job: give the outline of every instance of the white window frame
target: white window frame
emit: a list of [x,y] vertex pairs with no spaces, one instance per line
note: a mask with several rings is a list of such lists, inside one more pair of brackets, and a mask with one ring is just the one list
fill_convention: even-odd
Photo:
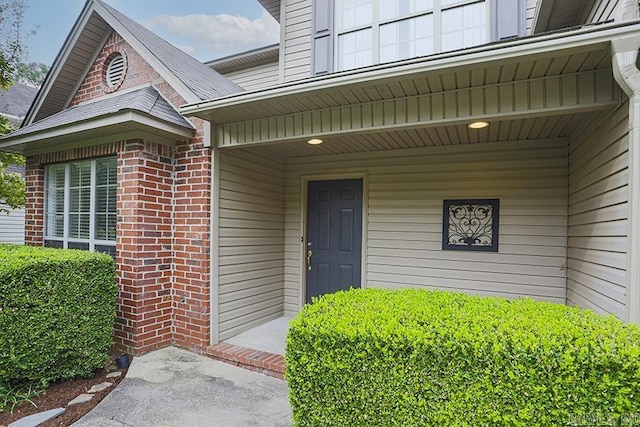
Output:
[[447,10],[478,3],[485,3],[486,17],[485,15],[486,29],[485,41],[490,42],[492,39],[492,15],[493,1],[489,0],[460,0],[450,5],[442,6],[442,0],[433,0],[433,9],[426,11],[415,12],[411,14],[380,21],[379,16],[379,0],[372,0],[372,21],[371,25],[364,25],[341,31],[338,27],[338,15],[340,11],[338,6],[339,0],[335,0],[336,4],[334,8],[335,34],[333,38],[333,46],[335,70],[340,71],[350,70],[350,68],[340,69],[340,61],[339,40],[341,35],[352,33],[371,28],[372,30],[372,65],[380,64],[380,44],[379,40],[380,26],[392,23],[400,22],[422,16],[433,15],[433,21],[434,47],[434,53],[442,53],[442,12]]
[[[49,165],[45,165],[44,194],[44,240],[62,242],[62,247],[66,249],[69,247],[69,243],[83,243],[88,244],[88,250],[93,252],[97,246],[103,246],[116,247],[116,240],[103,240],[95,238],[96,230],[95,211],[96,213],[96,162],[105,158],[98,159],[87,159]],[[84,239],[69,236],[70,198],[71,164],[90,162],[90,194],[89,227],[89,239]],[[64,165],[65,169],[63,220],[63,237],[59,237],[50,235],[48,215],[49,215],[49,180],[50,178],[49,167]]]

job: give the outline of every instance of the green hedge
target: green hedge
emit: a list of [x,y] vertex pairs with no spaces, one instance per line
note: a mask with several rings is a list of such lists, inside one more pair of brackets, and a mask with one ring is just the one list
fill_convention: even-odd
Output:
[[640,329],[610,316],[601,316],[582,309],[524,299],[512,300],[476,297],[439,291],[365,289],[327,295],[306,306],[290,324],[287,340],[286,361],[290,400],[296,426],[474,426],[591,425],[618,420],[625,426],[640,422]]
[[9,388],[42,387],[55,380],[91,375],[96,368],[104,366],[112,341],[117,289],[113,259],[107,255],[84,251],[40,248],[12,245],[0,245],[0,385]]

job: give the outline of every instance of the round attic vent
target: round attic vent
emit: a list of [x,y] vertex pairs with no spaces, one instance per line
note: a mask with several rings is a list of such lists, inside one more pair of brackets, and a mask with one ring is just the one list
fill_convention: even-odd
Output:
[[120,53],[116,53],[108,59],[108,63],[105,77],[108,88],[115,88],[123,80],[125,73],[126,68],[125,57]]

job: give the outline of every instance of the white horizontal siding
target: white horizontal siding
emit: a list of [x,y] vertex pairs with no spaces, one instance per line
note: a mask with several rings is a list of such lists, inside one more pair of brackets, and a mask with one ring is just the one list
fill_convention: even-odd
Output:
[[225,152],[221,154],[220,167],[219,248],[219,309],[219,338],[223,340],[272,319],[283,316],[283,256],[284,170],[282,164],[259,157],[247,152]]
[[526,34],[532,34],[533,30],[533,23],[538,5],[540,0],[526,0]]
[[[538,299],[566,303],[565,275],[567,223],[567,144],[562,140],[552,140],[464,145],[291,159],[286,164],[285,271],[285,312],[289,315],[298,311],[300,302],[301,227],[302,177],[365,174],[367,182],[366,286],[439,288],[463,291],[476,294],[515,297],[526,295]],[[496,253],[445,251],[441,249],[443,199],[451,198],[500,198],[500,252]]]
[[569,156],[569,223],[567,290],[568,303],[588,308],[601,313],[611,313],[621,318],[625,317],[626,260],[628,201],[628,103],[624,103],[612,114],[602,116],[589,127],[571,138]]
[[[12,210],[8,215],[4,212],[0,212],[0,243],[7,243],[24,244],[25,214],[25,210],[23,209]],[[7,208],[9,206],[0,204],[0,207]]]
[[278,84],[279,80],[279,65],[277,61],[234,71],[224,74],[224,76],[230,79],[247,91],[263,89]]
[[312,0],[286,0],[281,4],[284,8],[284,39],[281,44],[281,48],[284,50],[283,73],[284,82],[288,82],[308,78],[311,76],[311,36],[312,14]]

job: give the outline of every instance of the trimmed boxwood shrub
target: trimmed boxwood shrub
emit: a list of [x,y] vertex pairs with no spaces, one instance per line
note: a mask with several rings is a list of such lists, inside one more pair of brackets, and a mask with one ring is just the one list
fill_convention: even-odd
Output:
[[0,245],[0,386],[10,389],[45,386],[52,381],[92,375],[95,369],[104,365],[108,357],[107,353],[112,343],[112,335],[115,316],[117,288],[113,259],[107,255],[84,251],[40,248],[14,245]]
[[290,324],[287,340],[286,362],[290,401],[296,426],[442,426],[446,425],[493,426],[567,425],[591,425],[595,421],[638,421],[640,417],[640,329],[610,316],[601,316],[583,309],[525,299],[512,300],[471,296],[439,291],[365,289],[326,295],[306,306]]

